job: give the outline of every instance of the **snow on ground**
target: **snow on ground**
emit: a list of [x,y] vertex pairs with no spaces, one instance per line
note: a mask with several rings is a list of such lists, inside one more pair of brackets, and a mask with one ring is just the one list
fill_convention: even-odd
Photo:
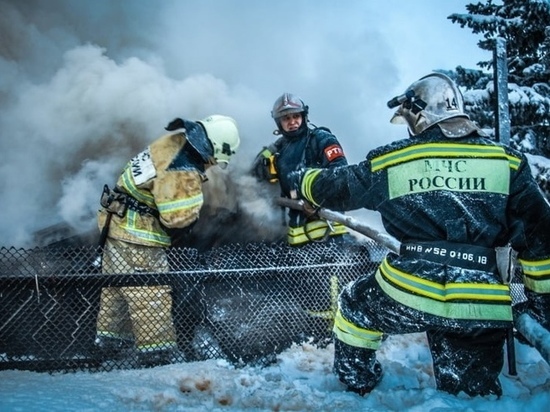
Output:
[[150,369],[134,370],[122,370],[94,373],[85,372],[52,374],[10,370],[0,372],[0,411],[260,411],[475,411],[525,411],[534,412],[546,410],[550,400],[550,367],[534,348],[516,342],[517,376],[508,375],[506,365],[501,376],[503,395],[499,400],[495,396],[471,398],[465,395],[454,396],[435,389],[430,356],[424,334],[390,336],[378,353],[384,368],[384,377],[378,387],[364,398],[352,393],[348,393],[331,372],[333,356],[333,345],[321,349],[309,344],[294,346],[278,356],[278,361],[270,366],[236,368],[224,360],[215,360],[169,365]]

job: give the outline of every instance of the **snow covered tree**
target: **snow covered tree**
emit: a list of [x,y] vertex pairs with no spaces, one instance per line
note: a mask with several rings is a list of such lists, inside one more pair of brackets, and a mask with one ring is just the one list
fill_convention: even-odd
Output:
[[[495,45],[495,38],[500,37],[506,40],[509,88],[509,103],[511,126],[511,145],[525,152],[550,157],[550,0],[504,0],[498,4],[490,0],[466,5],[468,14],[452,14],[449,18],[452,22],[471,29],[474,34],[481,34],[484,38],[478,42],[479,48],[493,52]],[[458,84],[467,88],[465,95],[466,105],[474,120],[484,129],[494,129],[494,113],[492,69],[493,59],[477,63],[481,70],[468,69],[457,67],[454,76]]]

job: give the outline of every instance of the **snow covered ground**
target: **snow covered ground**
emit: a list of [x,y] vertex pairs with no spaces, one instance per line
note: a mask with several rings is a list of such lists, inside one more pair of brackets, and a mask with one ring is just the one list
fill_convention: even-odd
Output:
[[236,368],[221,359],[170,365],[149,369],[89,373],[85,372],[48,374],[23,371],[0,371],[0,411],[267,411],[493,411],[546,411],[550,401],[550,367],[535,349],[516,342],[517,376],[508,375],[506,365],[501,376],[503,395],[500,399],[484,397],[453,396],[435,389],[430,356],[424,334],[390,336],[378,353],[384,368],[384,378],[375,390],[363,398],[355,394],[346,392],[332,373],[333,346],[318,348],[307,344],[290,348],[279,356],[277,363],[264,368],[254,367]]

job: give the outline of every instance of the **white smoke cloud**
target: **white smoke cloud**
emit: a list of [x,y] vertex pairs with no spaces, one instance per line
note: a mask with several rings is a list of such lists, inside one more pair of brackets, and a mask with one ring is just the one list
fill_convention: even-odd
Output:
[[[310,120],[319,126],[327,126],[338,136],[351,163],[360,161],[369,149],[403,135],[404,131],[387,125],[390,114],[384,103],[425,72],[438,67],[453,69],[458,63],[442,57],[422,62],[422,56],[405,68],[398,64],[406,55],[398,51],[399,45],[420,36],[424,43],[416,46],[425,57],[433,53],[428,40],[439,41],[440,31],[415,21],[401,28],[396,13],[407,1],[393,0],[382,5],[356,0],[338,3],[329,0],[264,2],[206,0],[113,2],[108,0],[77,2],[69,0],[0,0],[0,149],[3,160],[0,166],[3,221],[0,231],[0,245],[32,246],[32,232],[63,220],[81,232],[95,228],[95,214],[103,184],[113,185],[126,161],[165,131],[163,127],[176,116],[195,120],[216,113],[234,116],[240,127],[242,142],[236,161],[230,166],[231,179],[213,170],[205,187],[211,208],[215,205],[239,209],[250,221],[246,223],[258,237],[279,232],[280,213],[267,200],[274,194],[243,175],[257,151],[271,142],[274,125],[269,113],[274,99],[285,91],[296,93],[310,106]],[[393,42],[388,32],[399,34],[407,28],[416,34]],[[454,1],[446,14],[463,11],[464,1]],[[437,23],[456,30],[450,22]]]

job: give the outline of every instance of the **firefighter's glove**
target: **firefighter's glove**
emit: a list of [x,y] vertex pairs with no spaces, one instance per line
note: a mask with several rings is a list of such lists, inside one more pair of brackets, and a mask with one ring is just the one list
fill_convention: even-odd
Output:
[[305,200],[301,200],[303,204],[302,207],[304,213],[309,219],[314,220],[319,220],[320,218],[319,214],[320,208],[321,207],[316,207],[312,205],[312,204]]
[[301,199],[303,198],[300,191],[301,183],[305,169],[298,169],[300,170],[293,171],[286,176],[287,185],[290,187],[290,195],[291,199]]

